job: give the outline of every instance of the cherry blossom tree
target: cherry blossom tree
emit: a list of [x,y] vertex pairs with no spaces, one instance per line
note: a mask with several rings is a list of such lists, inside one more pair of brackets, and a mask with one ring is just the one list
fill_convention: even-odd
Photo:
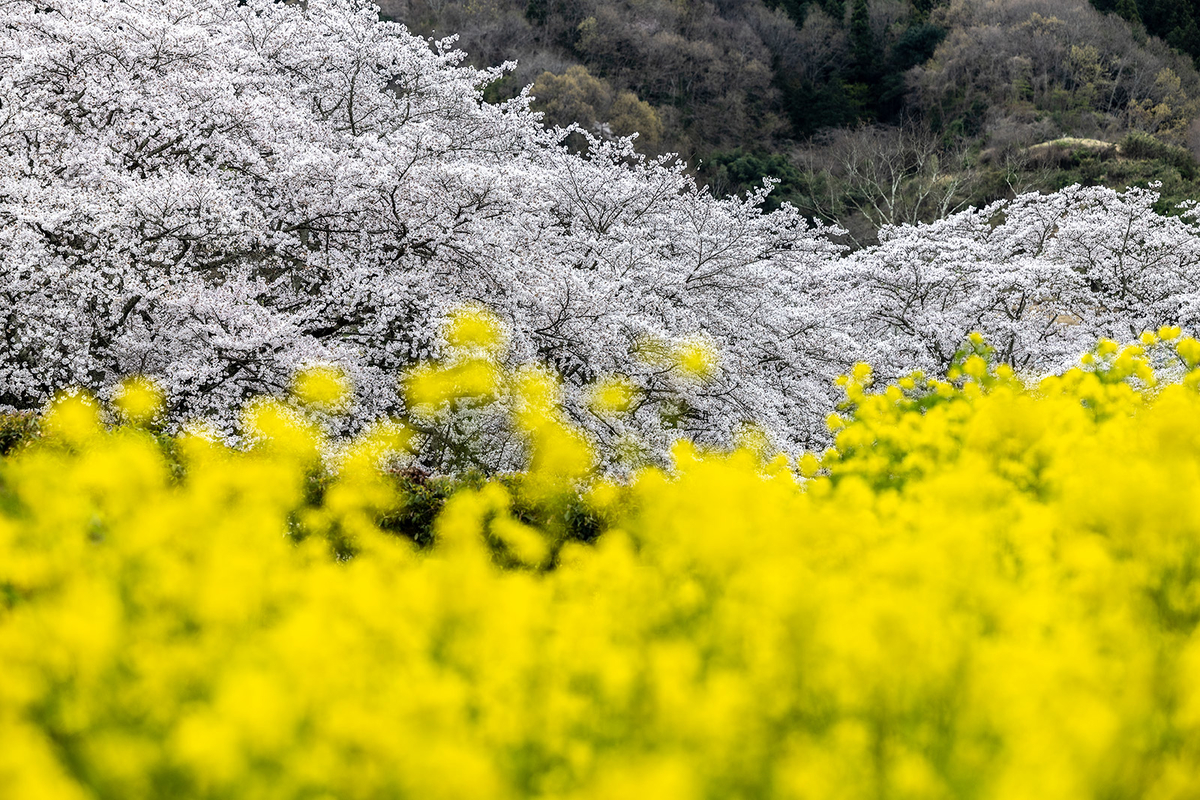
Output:
[[[34,409],[57,391],[76,384],[101,391],[133,373],[154,377],[167,393],[173,425],[204,415],[234,436],[238,406],[251,395],[283,392],[297,367],[329,361],[343,366],[357,394],[342,431],[407,410],[396,382],[413,364],[445,354],[442,320],[466,303],[490,308],[508,327],[504,366],[540,361],[562,374],[564,410],[611,454],[629,443],[653,461],[679,436],[727,445],[744,423],[753,423],[782,447],[821,446],[824,415],[837,398],[831,379],[858,359],[872,360],[885,372],[942,367],[968,332],[982,329],[1011,363],[1028,371],[1052,369],[1102,334],[1115,335],[1165,323],[1196,324],[1197,257],[1194,214],[1166,218],[1153,212],[1154,192],[1072,188],[1047,197],[1025,196],[926,225],[885,227],[880,245],[849,255],[789,205],[767,215],[758,208],[769,185],[747,197],[719,199],[698,188],[678,161],[640,157],[629,139],[588,141],[583,155],[562,146],[570,130],[545,131],[525,94],[499,105],[484,102],[481,90],[507,70],[465,67],[452,42],[416,38],[360,0],[0,0],[0,407]],[[494,409],[477,408],[473,420],[430,419],[424,463],[433,468],[504,468],[519,463],[520,445]],[[635,400],[618,416],[589,406],[590,385],[616,375],[633,389]],[[679,355],[699,348],[715,356],[700,371]],[[452,436],[467,436],[469,447],[440,447]]]
[[[800,401],[776,394],[808,375],[795,369],[808,347],[826,348],[811,313],[788,300],[837,249],[794,212],[764,216],[755,206],[759,198],[719,200],[697,189],[676,162],[638,157],[628,140],[592,143],[585,157],[562,148],[563,131],[545,132],[523,96],[502,105],[483,103],[481,89],[506,68],[482,71],[463,66],[450,40],[429,42],[378,18],[375,6],[351,0],[280,3],[269,0],[13,0],[0,4],[0,312],[4,320],[0,402],[10,408],[31,408],[69,384],[102,388],[135,371],[161,380],[176,420],[207,414],[233,430],[234,409],[249,394],[282,391],[296,366],[315,361],[341,362],[356,383],[358,402],[349,424],[403,410],[395,382],[406,365],[439,354],[438,323],[448,310],[468,301],[492,308],[512,327],[512,360],[543,360],[562,373],[572,388],[607,372],[627,374],[649,398],[671,398],[668,429],[719,440],[743,418],[781,417]],[[721,373],[703,387],[678,380],[669,365],[640,364],[632,355],[644,342],[705,335],[722,354]],[[659,403],[648,403],[633,424],[645,436],[665,429]]]
[[1101,336],[1126,340],[1164,325],[1180,325],[1194,331],[1200,322],[1197,294],[1200,278],[1200,244],[1194,207],[1170,217],[1154,211],[1158,195],[1151,189],[1115,190],[1074,186],[1049,195],[1029,194],[951,216],[929,225],[885,227],[879,245],[848,258],[848,274],[862,287],[857,302],[877,354],[893,374],[915,368],[943,370],[970,331],[981,331],[997,349],[997,357],[1021,371],[1043,373],[1069,365]]

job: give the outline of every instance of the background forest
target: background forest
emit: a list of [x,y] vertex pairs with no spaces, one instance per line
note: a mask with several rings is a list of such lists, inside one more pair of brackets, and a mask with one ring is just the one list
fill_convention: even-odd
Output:
[[925,221],[1030,190],[1051,191],[1073,183],[1119,187],[1161,180],[1163,212],[1198,189],[1195,156],[1200,150],[1200,79],[1195,64],[1200,55],[1200,2],[1187,0],[757,0],[382,0],[383,14],[424,35],[460,35],[458,44],[479,67],[516,59],[517,69],[489,90],[492,99],[508,98],[529,84],[548,125],[577,123],[599,136],[639,133],[638,148],[646,154],[678,153],[716,194],[747,191],[768,175],[781,181],[766,205],[790,201],[808,216],[846,226],[852,244],[870,244],[882,224]]

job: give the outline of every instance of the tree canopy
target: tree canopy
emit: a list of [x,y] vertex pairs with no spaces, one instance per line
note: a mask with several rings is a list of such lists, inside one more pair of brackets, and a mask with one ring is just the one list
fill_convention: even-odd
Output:
[[[878,245],[848,256],[829,228],[810,223],[790,204],[764,213],[769,184],[747,197],[720,199],[695,185],[679,161],[644,157],[628,139],[585,137],[583,153],[563,145],[569,131],[544,129],[524,93],[498,105],[483,97],[505,71],[469,68],[449,41],[425,41],[356,0],[312,0],[303,6],[259,0],[128,0],[19,0],[0,7],[0,317],[3,321],[0,404],[31,409],[68,386],[111,387],[131,373],[161,381],[175,425],[208,414],[234,434],[237,404],[251,395],[283,391],[297,367],[339,363],[355,385],[356,404],[339,424],[349,429],[405,409],[396,383],[411,364],[447,353],[444,320],[458,308],[487,307],[501,319],[506,345],[489,356],[501,367],[543,362],[561,376],[564,408],[591,436],[657,458],[681,434],[712,443],[728,442],[748,423],[791,446],[820,444],[825,434],[821,412],[836,394],[831,378],[868,352],[883,375],[944,368],[967,333],[982,330],[1020,370],[1047,370],[1099,337],[1197,321],[1200,250],[1191,212],[1167,217],[1154,212],[1154,191],[1069,188],[1049,196],[1023,195],[925,224],[885,218]],[[468,443],[425,453],[432,467],[498,469],[517,461],[521,443],[496,422],[495,403],[460,404],[426,420],[427,441]],[[619,420],[594,412],[588,387],[612,377],[627,384],[636,400]]]

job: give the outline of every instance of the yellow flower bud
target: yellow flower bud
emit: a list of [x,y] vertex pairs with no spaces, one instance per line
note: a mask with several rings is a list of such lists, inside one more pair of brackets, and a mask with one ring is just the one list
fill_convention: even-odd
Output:
[[623,377],[613,377],[599,382],[592,386],[589,395],[589,406],[599,414],[622,413],[628,411],[632,405],[636,395],[636,389],[632,383]]
[[350,386],[348,378],[340,367],[332,365],[317,365],[300,370],[294,375],[291,393],[303,406],[318,411],[330,412],[343,411],[348,407],[350,398]]
[[678,344],[675,349],[675,363],[681,373],[688,377],[702,381],[710,380],[715,374],[718,362],[718,357],[716,349],[712,342],[706,339],[698,337],[692,337]]
[[983,379],[987,374],[987,362],[981,357],[977,355],[972,355],[966,359],[963,364],[962,371],[969,376],[978,380]]
[[504,326],[501,320],[489,310],[474,306],[464,306],[451,312],[445,328],[445,337],[448,344],[453,348],[461,350],[478,350],[493,354],[502,350],[506,339]]
[[145,425],[154,422],[163,412],[165,404],[163,391],[151,380],[143,377],[133,377],[127,379],[120,384],[113,400],[113,404],[124,420],[136,425]]

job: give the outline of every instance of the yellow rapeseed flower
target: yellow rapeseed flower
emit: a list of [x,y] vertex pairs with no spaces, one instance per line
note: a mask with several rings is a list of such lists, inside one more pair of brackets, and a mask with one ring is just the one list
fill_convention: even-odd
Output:
[[492,311],[476,306],[465,306],[456,309],[449,315],[444,331],[445,337],[450,346],[457,349],[495,354],[504,348],[507,337],[505,327],[501,320]]
[[286,401],[264,399],[246,406],[246,433],[259,444],[234,447],[198,427],[167,442],[126,425],[108,429],[88,395],[63,395],[46,409],[46,437],[0,460],[0,797],[625,797],[914,797],[1188,797],[1200,772],[1200,754],[1187,745],[1200,734],[1199,513],[1193,495],[1200,473],[1200,372],[1150,391],[1147,352],[1115,346],[1094,370],[1074,369],[1028,388],[1020,379],[912,382],[943,400],[918,403],[903,384],[868,392],[856,377],[860,403],[828,421],[838,448],[799,454],[796,479],[786,458],[676,443],[671,470],[645,468],[626,479],[595,479],[588,443],[564,418],[560,383],[547,369],[497,370],[494,382],[514,406],[532,458],[526,473],[451,483],[416,470],[403,481],[390,471],[409,434],[400,422],[382,423],[346,443],[328,442],[316,422]]
[[1182,328],[1178,326],[1171,326],[1163,325],[1157,331],[1158,338],[1164,341],[1171,341],[1178,338],[1182,335]]
[[978,355],[971,355],[963,362],[962,369],[963,373],[977,380],[982,380],[987,374],[987,363],[983,358]]
[[91,395],[83,392],[66,392],[58,395],[49,403],[43,417],[42,426],[47,435],[74,444],[80,444],[99,434],[102,429],[102,423],[99,405]]
[[113,398],[113,405],[124,420],[136,425],[148,425],[160,419],[165,407],[165,396],[160,387],[153,381],[147,378],[138,376],[127,379],[120,384]]
[[711,380],[715,375],[719,360],[717,350],[711,340],[703,337],[690,337],[677,343],[674,349],[675,364],[682,375],[686,377],[701,381]]
[[617,376],[599,381],[590,387],[589,405],[595,411],[602,414],[622,413],[628,411],[634,402],[636,395],[636,388],[628,379]]
[[303,407],[322,412],[342,412],[348,408],[351,397],[350,382],[343,369],[335,365],[313,365],[297,371],[293,377],[291,393]]
[[1175,346],[1176,352],[1184,361],[1189,368],[1193,368],[1200,364],[1200,341],[1189,336],[1178,340]]

